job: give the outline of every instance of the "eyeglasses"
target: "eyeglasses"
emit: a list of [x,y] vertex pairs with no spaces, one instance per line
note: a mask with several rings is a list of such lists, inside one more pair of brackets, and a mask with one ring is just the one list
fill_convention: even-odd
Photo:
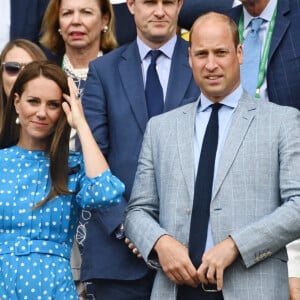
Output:
[[13,76],[17,75],[21,70],[22,69],[27,65],[27,63],[9,62],[3,62],[2,64],[5,70],[8,75]]

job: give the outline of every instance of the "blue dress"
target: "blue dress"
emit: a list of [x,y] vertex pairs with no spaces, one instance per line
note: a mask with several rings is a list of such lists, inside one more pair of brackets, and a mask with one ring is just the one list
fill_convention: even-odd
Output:
[[49,160],[43,151],[28,151],[15,146],[0,150],[0,300],[35,299],[78,299],[73,282],[70,264],[70,253],[81,208],[105,207],[120,203],[121,195],[124,191],[124,184],[111,174],[109,170],[94,178],[85,177],[82,155],[76,152],[71,152],[69,158],[69,165],[70,169],[68,187],[72,191],[77,191],[76,195],[60,196],[52,199],[42,207],[36,209],[32,206],[45,198],[49,191],[50,186],[49,171]]

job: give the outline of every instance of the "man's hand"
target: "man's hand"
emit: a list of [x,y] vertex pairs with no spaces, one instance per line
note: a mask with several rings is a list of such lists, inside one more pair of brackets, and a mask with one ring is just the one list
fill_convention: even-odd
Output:
[[125,240],[124,240],[127,245],[130,250],[131,248],[133,255],[134,253],[137,257],[141,258],[142,256],[134,244],[126,237]]
[[289,284],[290,300],[300,300],[300,278],[292,277],[290,277],[289,280]]
[[183,284],[189,285],[195,287],[200,283],[198,279],[196,270],[191,261],[188,254],[188,249],[171,236],[167,235],[162,235],[157,241],[154,247],[154,249],[156,252],[163,270],[168,278],[176,284],[180,285]]
[[224,270],[235,261],[239,254],[239,252],[232,238],[229,237],[206,252],[203,255],[201,264],[197,271],[198,277],[201,282],[205,284],[211,283],[212,284],[216,284],[218,290],[221,290],[223,286],[223,278]]

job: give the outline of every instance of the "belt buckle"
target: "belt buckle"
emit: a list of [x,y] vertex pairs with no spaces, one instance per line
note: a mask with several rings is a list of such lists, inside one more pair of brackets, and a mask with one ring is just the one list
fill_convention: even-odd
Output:
[[15,242],[14,248],[14,252],[16,256],[26,255],[30,254],[30,244],[31,246],[30,239],[27,237],[18,237]]
[[217,290],[217,286],[212,284],[208,284],[206,285],[203,283],[201,283],[202,290],[205,292],[212,293],[220,292]]

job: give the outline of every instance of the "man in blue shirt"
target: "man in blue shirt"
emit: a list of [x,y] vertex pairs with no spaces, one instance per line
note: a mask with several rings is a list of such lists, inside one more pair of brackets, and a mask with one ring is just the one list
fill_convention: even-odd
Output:
[[148,109],[145,93],[148,69],[151,59],[148,51],[159,50],[161,55],[156,60],[156,70],[162,90],[162,112],[168,111],[184,104],[183,99],[188,98],[188,103],[200,92],[193,79],[192,72],[188,63],[188,43],[176,35],[178,14],[182,5],[182,0],[154,0],[150,1],[138,0],[128,0],[127,4],[130,12],[134,18],[137,30],[137,36],[134,41],[117,49],[94,61],[90,64],[88,76],[82,101],[86,117],[98,144],[101,148],[109,163],[111,169],[125,184],[126,188],[123,206],[119,206],[117,210],[94,210],[90,219],[87,223],[82,260],[81,279],[85,281],[92,281],[93,293],[96,299],[107,300],[144,300],[149,299],[153,280],[153,271],[149,269],[143,260],[135,257],[125,244],[122,224],[124,216],[124,211],[130,196],[136,170],[138,158],[145,128],[150,116]]
[[[126,234],[148,264],[157,269],[151,299],[184,300],[194,299],[219,300],[288,299],[287,255],[285,245],[299,236],[300,228],[299,218],[300,200],[299,192],[300,180],[300,112],[293,108],[280,106],[266,101],[258,101],[242,89],[240,82],[240,65],[243,61],[243,53],[236,24],[227,16],[215,13],[209,13],[197,19],[191,30],[189,61],[193,71],[194,78],[202,92],[197,101],[150,120],[146,129],[131,197],[127,209],[125,223]],[[200,210],[194,219],[196,209],[204,200],[204,196],[196,192],[209,178],[211,172],[212,176],[211,193],[205,217]],[[199,167],[204,153],[209,157],[208,140],[217,139],[215,150],[214,169]],[[195,221],[207,217],[206,230],[203,236],[203,226],[194,227]],[[205,246],[195,250],[200,259],[194,263],[195,241]],[[197,180],[200,172],[203,176],[201,181]],[[211,122],[213,116],[219,121]]]
[[[300,16],[300,0],[241,0],[241,4],[228,12],[228,14],[238,24],[241,40],[246,39],[247,35],[250,30],[250,24],[253,18],[262,18],[263,22],[259,31],[261,43],[260,77],[257,78],[257,91],[261,100],[268,100],[277,104],[291,106],[300,109],[300,73],[299,69],[300,59],[300,41],[297,37],[299,36],[300,32],[299,20]],[[244,53],[245,57],[248,54]]]

